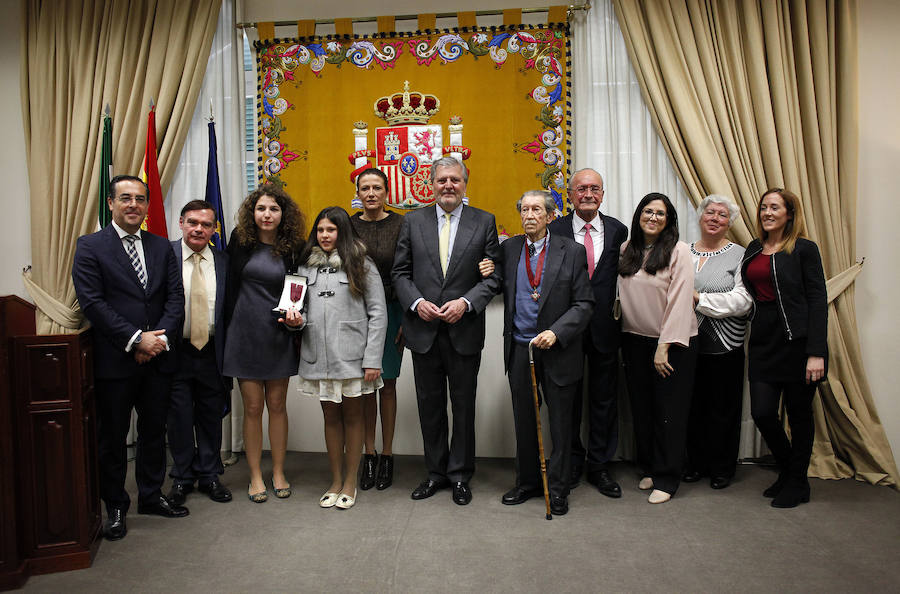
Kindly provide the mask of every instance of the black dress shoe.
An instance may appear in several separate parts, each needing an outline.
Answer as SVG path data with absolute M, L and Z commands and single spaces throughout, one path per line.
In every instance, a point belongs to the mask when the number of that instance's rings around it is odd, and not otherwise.
M 505 505 L 517 505 L 523 503 L 532 497 L 536 497 L 542 495 L 542 491 L 534 489 L 528 489 L 518 486 L 512 489 L 503 495 L 500 502 Z
M 570 477 L 569 482 L 569 488 L 573 489 L 577 487 L 580 481 L 582 475 L 583 469 L 583 465 L 579 464 L 573 463 L 571 467 Z
M 568 511 L 569 508 L 567 498 L 562 496 L 552 496 L 550 502 L 550 507 L 552 515 L 565 515 Z
M 429 479 L 419 484 L 410 496 L 414 500 L 420 500 L 429 498 L 435 494 L 439 490 L 449 486 L 449 482 L 445 481 L 437 481 Z
M 466 482 L 456 482 L 453 486 L 452 501 L 458 505 L 466 505 L 470 503 L 472 499 L 472 494 L 471 490 Z
M 126 514 L 125 510 L 112 508 L 108 510 L 108 518 L 103 527 L 103 533 L 106 539 L 112 541 L 122 539 L 127 533 L 127 529 L 125 520 Z
M 393 457 L 390 455 L 381 454 L 377 472 L 376 487 L 378 490 L 382 490 L 386 489 L 392 485 L 393 477 Z
M 215 479 L 207 483 L 198 485 L 198 490 L 203 493 L 207 494 L 212 501 L 219 502 L 228 502 L 232 500 L 232 492 L 219 481 Z M 175 500 L 171 502 L 180 505 Z M 168 499 L 172 500 L 171 495 Z
M 712 489 L 723 489 L 729 486 L 731 482 L 731 477 L 721 476 L 716 476 L 711 478 L 710 485 Z
M 693 483 L 698 482 L 701 478 L 701 472 L 691 469 L 687 469 L 682 474 L 682 481 L 686 483 Z
M 191 493 L 194 489 L 193 484 L 187 483 L 180 484 L 176 483 L 172 485 L 167 497 L 174 505 L 182 506 L 185 503 L 187 494 Z
M 375 486 L 376 480 L 376 472 L 378 464 L 378 456 L 377 452 L 374 454 L 364 454 L 362 462 L 362 469 L 359 484 L 359 488 L 362 490 L 368 490 Z
M 589 473 L 587 481 L 596 486 L 601 494 L 611 498 L 620 498 L 622 494 L 620 486 L 611 476 L 608 470 L 602 469 L 596 472 Z
M 164 496 L 160 495 L 158 500 L 145 504 L 139 504 L 138 509 L 138 514 L 155 515 L 172 518 L 188 516 L 189 511 L 186 507 L 175 505 Z

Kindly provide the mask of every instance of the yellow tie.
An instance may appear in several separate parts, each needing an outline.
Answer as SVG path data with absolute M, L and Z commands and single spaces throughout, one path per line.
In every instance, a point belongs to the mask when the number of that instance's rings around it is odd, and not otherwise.
M 451 213 L 444 213 L 446 221 L 440 232 L 439 241 L 439 255 L 442 272 L 445 276 L 448 267 L 449 251 Z
M 209 308 L 205 281 L 200 264 L 202 257 L 200 253 L 194 253 L 192 257 L 193 261 L 193 269 L 191 279 L 190 304 L 190 314 L 191 318 L 190 329 L 190 343 L 199 350 L 207 344 L 209 335 Z

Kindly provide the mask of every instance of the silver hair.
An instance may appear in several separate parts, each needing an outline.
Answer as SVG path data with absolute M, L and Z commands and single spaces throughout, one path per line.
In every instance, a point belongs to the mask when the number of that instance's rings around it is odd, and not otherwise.
M 705 197 L 700 203 L 696 211 L 699 219 L 710 204 L 718 204 L 723 205 L 729 210 L 729 224 L 732 224 L 736 219 L 740 212 L 739 208 L 731 198 L 724 195 L 712 194 Z
M 544 202 L 545 209 L 548 214 L 555 212 L 557 206 L 550 192 L 543 190 L 528 190 L 522 194 L 522 196 L 517 200 L 516 205 L 517 211 L 521 212 L 521 208 L 524 198 L 532 196 L 536 196 L 542 198 Z
M 582 168 L 572 173 L 569 179 L 568 184 L 568 188 L 572 189 L 573 180 L 576 175 L 582 172 L 589 171 L 595 173 L 601 180 L 601 185 L 603 185 L 603 177 L 600 173 L 595 170 L 591 168 Z
M 453 156 L 445 156 L 433 162 L 431 167 L 430 176 L 430 182 L 433 184 L 435 180 L 436 170 L 440 167 L 448 167 L 459 168 L 461 169 L 464 182 L 468 183 L 468 171 L 464 164 Z

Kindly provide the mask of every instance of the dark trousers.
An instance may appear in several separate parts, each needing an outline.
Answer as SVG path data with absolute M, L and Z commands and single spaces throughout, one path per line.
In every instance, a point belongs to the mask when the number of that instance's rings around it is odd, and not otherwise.
M 788 477 L 803 484 L 807 483 L 807 472 L 813 445 L 814 433 L 814 424 L 812 410 L 812 402 L 817 385 L 794 382 L 775 383 L 757 382 L 750 382 L 751 413 L 755 423 L 780 467 L 782 473 L 786 473 Z M 788 439 L 779 416 L 779 401 L 782 395 L 791 431 L 791 440 Z
M 534 398 L 527 344 L 514 343 L 509 363 L 508 376 L 511 391 L 516 440 L 516 485 L 529 490 L 541 490 L 542 486 Z M 534 349 L 535 375 L 548 408 L 552 450 L 547 467 L 549 490 L 552 496 L 566 497 L 569 491 L 569 476 L 571 469 L 571 436 L 573 407 L 579 387 L 578 382 L 565 386 L 556 385 L 548 376 L 544 367 L 542 353 L 539 349 Z
M 222 418 L 226 410 L 226 392 L 216 366 L 214 345 L 211 340 L 200 352 L 186 341 L 180 347 L 178 353 L 180 364 L 179 370 L 173 377 L 167 431 L 168 441 L 173 460 L 169 475 L 175 484 L 191 484 L 195 481 L 206 484 L 215 479 L 225 471 L 221 462 Z
M 735 472 L 740 436 L 740 424 L 743 398 L 744 358 L 743 346 L 721 354 L 698 354 L 687 442 L 688 459 L 687 467 L 712 477 L 732 477 Z
M 139 372 L 132 377 L 121 379 L 95 379 L 95 389 L 97 406 L 98 456 L 101 497 L 109 508 L 128 510 L 130 503 L 130 498 L 125 488 L 127 465 L 126 440 L 130 425 L 132 409 L 137 410 L 137 448 L 135 464 L 135 474 L 138 491 L 139 503 L 152 503 L 160 496 L 166 468 L 165 443 L 166 421 L 172 375 L 159 373 L 155 368 L 154 362 L 142 366 Z
M 573 406 L 572 429 L 572 463 L 579 466 L 586 463 L 586 469 L 589 474 L 606 468 L 607 463 L 613 458 L 618 446 L 618 416 L 617 403 L 618 355 L 617 350 L 610 352 L 600 352 L 595 348 L 589 329 L 584 333 L 583 346 L 587 361 L 581 385 L 577 391 Z M 588 394 L 588 430 L 587 449 L 582 445 L 581 428 L 583 405 L 581 401 L 586 383 Z
M 412 353 L 419 416 L 423 439 L 425 463 L 430 479 L 438 481 L 468 482 L 474 473 L 475 459 L 475 398 L 481 355 L 460 355 L 453 347 L 446 327 L 442 325 L 431 348 L 424 354 Z M 448 447 L 448 431 L 447 400 L 448 386 L 452 413 L 452 433 Z
M 668 360 L 675 372 L 664 378 L 656 372 L 653 361 L 658 342 L 657 338 L 624 333 L 622 348 L 632 412 L 638 466 L 653 479 L 654 488 L 673 494 L 677 491 L 683 468 L 687 429 L 696 360 L 696 337 L 692 338 L 688 347 L 672 344 L 668 352 Z

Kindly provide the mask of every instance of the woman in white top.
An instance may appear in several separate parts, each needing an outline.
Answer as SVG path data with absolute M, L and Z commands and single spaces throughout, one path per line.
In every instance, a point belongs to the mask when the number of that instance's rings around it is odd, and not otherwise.
M 744 373 L 744 341 L 749 313 L 754 302 L 742 282 L 740 268 L 745 249 L 727 239 L 726 234 L 740 211 L 731 198 L 711 194 L 702 200 L 697 210 L 701 239 L 690 246 L 695 277 L 694 286 L 694 300 L 698 326 L 698 354 L 687 442 L 688 459 L 682 481 L 695 482 L 708 475 L 712 489 L 722 489 L 729 485 L 735 473 L 739 445 Z
M 641 200 L 633 217 L 629 240 L 623 244 L 619 265 L 618 289 L 621 303 L 623 331 L 622 351 L 631 403 L 638 464 L 644 474 L 638 488 L 653 489 L 648 500 L 651 504 L 667 502 L 678 488 L 683 468 L 686 433 L 696 358 L 697 321 L 693 309 L 693 272 L 688 245 L 678 241 L 677 214 L 670 200 L 664 194 L 650 193 Z

